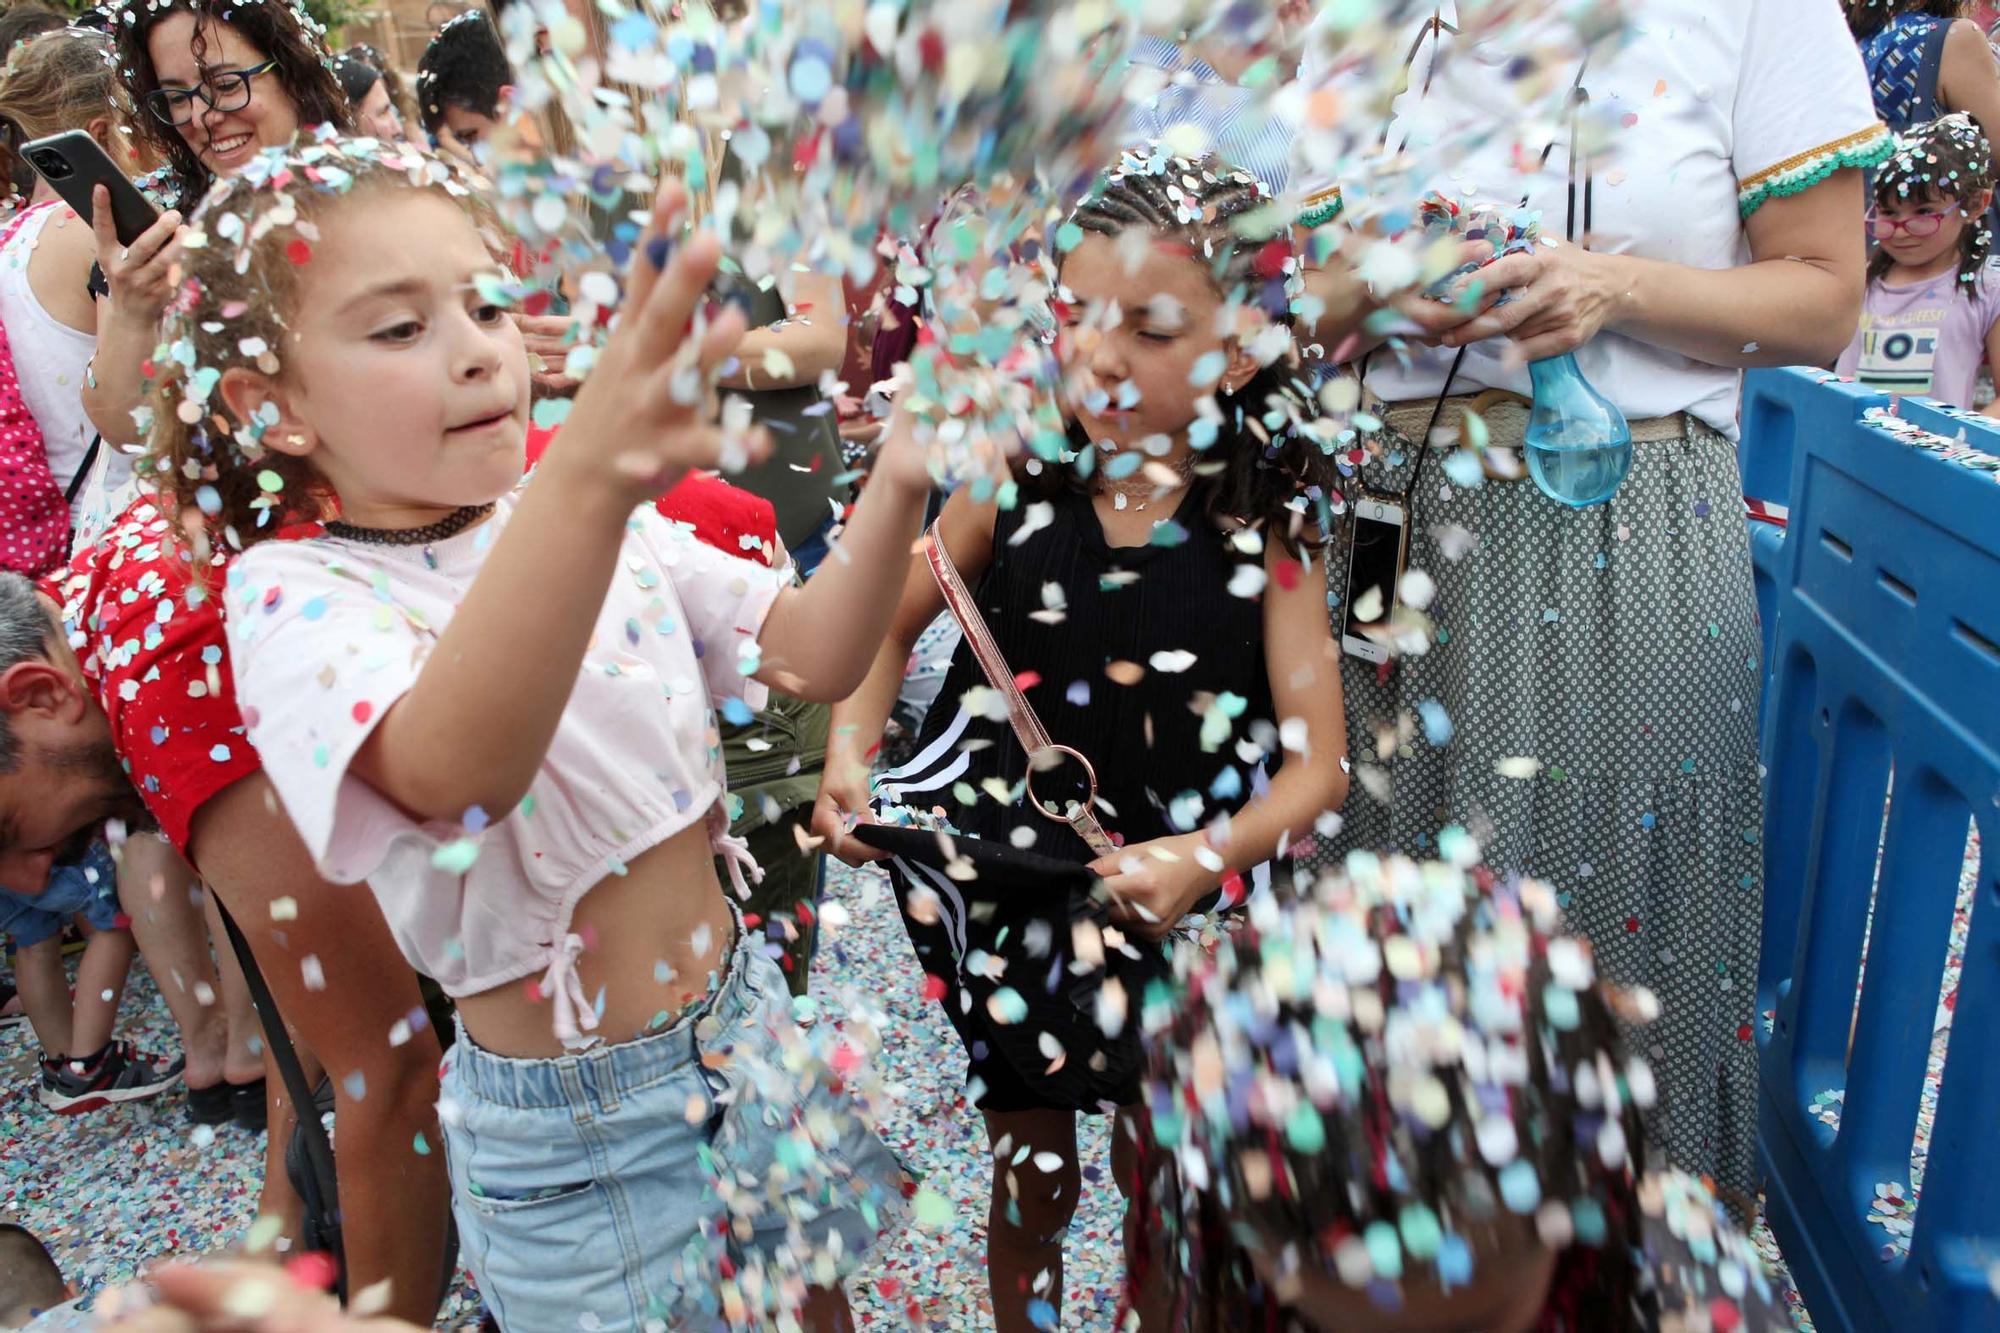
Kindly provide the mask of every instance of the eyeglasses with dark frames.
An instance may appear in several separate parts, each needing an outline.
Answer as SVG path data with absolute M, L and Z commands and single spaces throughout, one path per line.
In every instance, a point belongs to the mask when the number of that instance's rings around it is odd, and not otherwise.
M 185 126 L 194 119 L 197 100 L 209 109 L 218 112 L 232 112 L 247 106 L 251 96 L 251 80 L 274 69 L 278 61 L 271 59 L 246 69 L 214 71 L 208 75 L 200 86 L 189 89 L 163 88 L 149 93 L 144 100 L 148 111 L 158 120 L 171 127 Z

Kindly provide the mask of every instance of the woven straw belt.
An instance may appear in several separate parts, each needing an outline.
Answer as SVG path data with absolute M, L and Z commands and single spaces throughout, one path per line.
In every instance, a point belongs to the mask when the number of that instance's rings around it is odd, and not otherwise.
M 1487 390 L 1475 395 L 1456 395 L 1446 398 L 1437 418 L 1439 430 L 1452 432 L 1444 438 L 1455 444 L 1463 439 L 1462 420 L 1468 412 L 1479 416 L 1497 440 L 1517 442 L 1525 432 L 1531 401 L 1523 396 L 1504 390 Z M 1363 399 L 1363 410 L 1380 418 L 1387 427 L 1408 440 L 1417 441 L 1430 421 L 1438 400 L 1422 399 L 1389 404 L 1368 393 Z M 1659 443 L 1684 439 L 1690 422 L 1686 413 L 1627 421 L 1633 443 Z

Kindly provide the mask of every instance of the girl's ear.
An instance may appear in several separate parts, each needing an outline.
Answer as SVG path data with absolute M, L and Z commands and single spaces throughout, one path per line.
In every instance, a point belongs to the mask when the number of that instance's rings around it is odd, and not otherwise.
M 225 371 L 218 382 L 217 389 L 231 416 L 242 424 L 261 423 L 263 428 L 258 441 L 265 447 L 289 455 L 302 457 L 311 453 L 317 444 L 316 434 L 294 409 L 290 394 L 272 378 L 256 370 L 237 365 Z
M 1239 338 L 1230 343 L 1230 356 L 1218 386 L 1222 391 L 1233 395 L 1243 389 L 1255 376 L 1260 368 L 1259 363 L 1246 349 L 1245 343 Z

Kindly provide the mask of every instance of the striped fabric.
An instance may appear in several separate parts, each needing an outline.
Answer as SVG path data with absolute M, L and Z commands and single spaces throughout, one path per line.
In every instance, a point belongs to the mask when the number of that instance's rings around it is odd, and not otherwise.
M 1949 21 L 1917 14 L 1898 15 L 1861 45 L 1877 113 L 1893 129 L 1900 131 L 1944 113 L 1937 100 L 1937 53 L 1932 49 L 1934 41 L 1942 42 L 1941 29 L 1949 29 Z
M 1255 175 L 1275 196 L 1282 193 L 1291 173 L 1292 129 L 1281 119 L 1269 114 L 1263 93 L 1229 82 L 1204 62 L 1187 54 L 1173 41 L 1148 37 L 1137 41 L 1129 59 L 1134 66 L 1150 66 L 1167 72 L 1172 81 L 1152 98 L 1136 107 L 1129 122 L 1130 136 L 1135 141 L 1163 139 L 1177 126 L 1194 125 L 1206 133 L 1206 146 L 1232 165 Z

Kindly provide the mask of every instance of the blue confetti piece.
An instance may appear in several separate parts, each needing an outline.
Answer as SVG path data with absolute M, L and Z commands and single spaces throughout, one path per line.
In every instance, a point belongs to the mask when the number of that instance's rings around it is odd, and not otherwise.
M 725 720 L 736 726 L 746 725 L 753 720 L 754 714 L 741 698 L 733 697 L 723 701 L 721 712 Z
M 1427 698 L 1418 703 L 1418 713 L 1426 738 L 1434 746 L 1442 746 L 1448 743 L 1456 732 L 1448 711 L 1441 702 L 1433 698 Z
M 1469 1284 L 1473 1268 L 1470 1248 L 1462 1237 L 1449 1233 L 1442 1239 L 1434 1265 L 1440 1281 L 1446 1288 Z
M 1055 1309 L 1050 1302 L 1037 1298 L 1029 1302 L 1027 1311 L 1031 1324 L 1038 1329 L 1054 1330 L 1057 1326 Z
M 1115 479 L 1126 477 L 1138 471 L 1145 460 L 1142 454 L 1132 451 L 1120 451 L 1109 458 L 1103 465 L 1103 475 L 1108 478 Z
M 317 621 L 324 616 L 328 608 L 327 603 L 323 597 L 315 596 L 306 601 L 301 607 L 300 614 L 308 621 Z
M 1509 1210 L 1517 1215 L 1528 1215 L 1539 1206 L 1542 1196 L 1541 1187 L 1533 1166 L 1525 1159 L 1517 1159 L 1503 1167 L 1498 1175 L 1502 1198 Z

